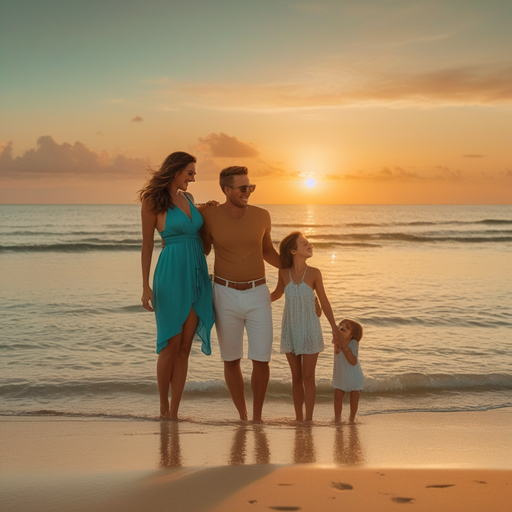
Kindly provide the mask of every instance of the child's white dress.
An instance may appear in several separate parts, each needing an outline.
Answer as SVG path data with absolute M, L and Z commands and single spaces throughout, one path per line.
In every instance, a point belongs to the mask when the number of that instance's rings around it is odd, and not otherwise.
M 290 272 L 290 283 L 286 286 L 284 291 L 285 297 L 285 304 L 283 312 L 280 349 L 281 353 L 288 353 L 293 352 L 297 355 L 304 354 L 314 354 L 324 350 L 324 342 L 319 318 L 316 314 L 315 309 L 315 294 L 311 287 L 304 282 L 304 278 L 308 267 L 306 267 L 300 283 L 296 285 L 291 278 L 291 269 Z
M 354 339 L 352 339 L 347 346 L 357 358 L 357 363 L 353 366 L 348 362 L 342 350 L 337 354 L 334 354 L 334 363 L 332 384 L 335 389 L 339 389 L 346 392 L 355 391 L 361 391 L 364 386 L 364 376 L 360 364 L 358 354 L 359 343 Z

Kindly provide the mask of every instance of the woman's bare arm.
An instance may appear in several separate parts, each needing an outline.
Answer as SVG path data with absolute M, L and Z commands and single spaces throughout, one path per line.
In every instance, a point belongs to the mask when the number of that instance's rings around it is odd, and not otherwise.
M 141 259 L 143 288 L 143 292 L 141 300 L 144 308 L 150 311 L 153 311 L 153 293 L 149 283 L 152 256 L 154 245 L 154 233 L 156 226 L 157 216 L 148 210 L 147 205 L 143 202 L 141 210 L 142 230 L 142 238 Z
M 319 269 L 315 268 L 315 279 L 313 284 L 313 288 L 316 292 L 324 313 L 332 328 L 333 339 L 332 343 L 334 343 L 336 353 L 338 353 L 341 346 L 341 334 L 335 321 L 333 313 L 332 308 L 328 299 L 324 288 L 322 275 Z

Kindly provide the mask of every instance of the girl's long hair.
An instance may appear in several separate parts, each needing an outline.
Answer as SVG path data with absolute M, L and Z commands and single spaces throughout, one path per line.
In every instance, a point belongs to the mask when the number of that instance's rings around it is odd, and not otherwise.
M 293 256 L 291 251 L 297 249 L 297 239 L 302 233 L 298 231 L 295 231 L 286 236 L 280 243 L 279 250 L 279 260 L 280 268 L 284 269 L 293 267 Z
M 162 164 L 159 169 L 155 171 L 151 170 L 151 176 L 145 186 L 138 192 L 139 200 L 147 205 L 148 211 L 155 215 L 166 211 L 174 206 L 169 190 L 169 186 L 177 174 L 183 170 L 191 163 L 194 163 L 198 160 L 193 156 L 184 152 L 174 152 L 167 157 Z

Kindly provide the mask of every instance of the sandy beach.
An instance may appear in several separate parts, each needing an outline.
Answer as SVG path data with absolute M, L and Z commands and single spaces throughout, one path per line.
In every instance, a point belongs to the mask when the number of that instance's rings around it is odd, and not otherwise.
M 0 422 L 1 480 L 0 507 L 3 511 L 26 510 L 155 510 L 165 507 L 178 511 L 243 510 L 335 510 L 344 505 L 350 510 L 389 510 L 414 505 L 415 510 L 508 511 L 512 496 L 512 408 L 483 412 L 390 414 L 361 417 L 358 424 L 298 426 L 281 424 L 277 421 L 262 425 L 184 421 L 177 424 L 141 421 L 114 421 L 5 417 Z

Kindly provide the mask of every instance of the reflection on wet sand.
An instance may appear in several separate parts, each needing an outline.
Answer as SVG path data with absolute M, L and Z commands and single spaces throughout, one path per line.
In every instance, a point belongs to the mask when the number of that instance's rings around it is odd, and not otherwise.
M 267 436 L 265 431 L 263 425 L 255 425 L 254 428 L 255 448 L 254 446 L 255 454 L 255 458 L 256 464 L 270 464 L 270 450 Z
M 236 428 L 234 433 L 231 447 L 230 456 L 228 462 L 229 465 L 241 465 L 245 464 L 246 458 L 247 432 L 248 426 L 244 424 Z
M 295 438 L 293 456 L 293 463 L 299 464 L 316 462 L 316 452 L 313 437 L 313 429 L 312 425 L 301 425 L 296 427 L 295 432 Z
M 248 424 L 240 424 L 234 432 L 228 463 L 230 465 L 238 465 L 246 463 L 247 445 L 247 436 L 249 429 L 253 430 L 254 436 L 254 456 L 255 464 L 270 464 L 270 450 L 267 436 L 265 431 L 263 425 L 255 425 L 251 428 Z
M 162 421 L 160 424 L 160 467 L 179 467 L 183 466 L 183 459 L 181 453 L 179 434 L 179 422 L 174 422 Z
M 364 451 L 360 442 L 359 431 L 357 424 L 352 424 L 348 425 L 337 425 L 335 430 L 334 443 L 333 461 L 338 464 L 351 465 L 358 465 L 366 463 L 365 458 Z
M 321 450 L 317 452 L 314 436 L 319 435 L 324 441 L 330 438 L 329 428 L 312 424 L 296 424 L 290 429 L 286 428 L 285 438 L 281 437 L 285 444 L 280 443 L 272 457 L 268 435 L 273 436 L 276 443 L 276 429 L 272 426 L 258 424 L 242 423 L 233 428 L 231 442 L 229 446 L 229 438 L 224 435 L 215 438 L 216 446 L 212 446 L 211 441 L 204 444 L 203 450 L 198 452 L 200 458 L 196 461 L 198 456 L 196 452 L 188 454 L 192 460 L 186 462 L 201 465 L 205 464 L 201 454 L 206 454 L 208 460 L 211 446 L 216 451 L 221 450 L 221 458 L 225 446 L 226 465 L 243 465 L 247 464 L 264 465 L 273 463 L 286 464 L 303 464 L 319 462 L 329 463 L 329 451 Z M 344 465 L 360 465 L 366 463 L 366 457 L 361 442 L 359 429 L 357 424 L 353 425 L 344 424 L 334 427 L 334 443 L 332 455 L 332 461 L 337 464 Z M 174 422 L 160 422 L 160 451 L 159 466 L 163 468 L 184 466 L 185 462 L 180 441 L 180 423 Z M 291 440 L 293 431 L 293 446 L 288 444 Z M 187 432 L 181 424 L 182 434 Z M 322 441 L 320 449 L 326 444 Z

